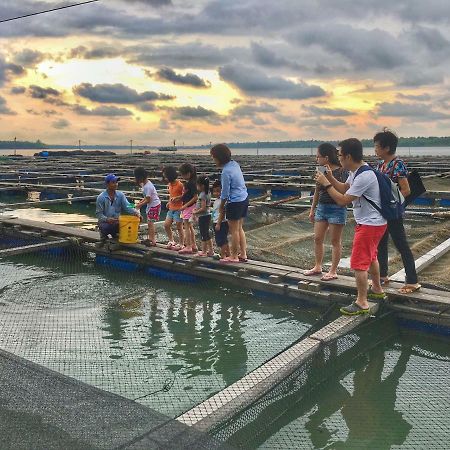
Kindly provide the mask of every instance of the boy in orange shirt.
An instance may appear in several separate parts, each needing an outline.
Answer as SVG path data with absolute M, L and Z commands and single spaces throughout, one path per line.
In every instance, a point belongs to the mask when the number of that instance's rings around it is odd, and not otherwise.
M 172 166 L 167 166 L 162 170 L 163 177 L 168 183 L 169 197 L 169 201 L 167 204 L 167 213 L 164 226 L 169 241 L 167 245 L 167 249 L 179 251 L 184 247 L 184 233 L 182 220 L 180 216 L 181 212 L 180 209 L 183 204 L 182 200 L 183 186 L 182 182 L 177 179 L 178 175 L 177 169 Z M 173 222 L 175 221 L 179 237 L 179 245 L 174 241 L 174 237 L 172 227 Z

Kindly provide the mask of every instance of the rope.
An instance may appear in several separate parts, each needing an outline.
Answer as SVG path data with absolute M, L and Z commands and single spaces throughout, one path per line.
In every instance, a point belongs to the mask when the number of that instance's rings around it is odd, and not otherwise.
M 69 5 L 54 8 L 38 12 L 23 15 L 11 18 L 5 19 L 0 20 L 0 23 L 3 23 L 12 21 L 24 18 L 35 16 L 47 13 L 56 11 L 84 5 L 100 1 L 101 0 L 89 0 L 87 1 L 81 2 Z

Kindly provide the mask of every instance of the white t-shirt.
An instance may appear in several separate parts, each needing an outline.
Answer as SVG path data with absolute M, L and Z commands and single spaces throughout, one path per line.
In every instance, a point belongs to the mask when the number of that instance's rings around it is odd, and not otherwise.
M 353 201 L 353 213 L 356 223 L 362 225 L 380 226 L 386 224 L 387 222 L 383 217 L 363 196 L 363 195 L 375 203 L 379 207 L 381 208 L 380 192 L 377 178 L 375 173 L 371 170 L 358 174 L 355 180 L 356 171 L 350 173 L 346 182 L 351 187 L 347 190 L 346 194 L 359 197 Z
M 149 203 L 147 203 L 147 211 L 151 208 L 157 206 L 161 203 L 159 198 L 155 187 L 151 181 L 147 181 L 147 182 L 143 187 L 142 189 L 144 197 L 148 197 L 151 199 Z

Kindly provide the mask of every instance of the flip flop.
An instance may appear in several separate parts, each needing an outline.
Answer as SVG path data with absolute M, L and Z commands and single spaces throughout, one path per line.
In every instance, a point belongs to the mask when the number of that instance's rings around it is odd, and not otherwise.
M 248 262 L 248 259 L 246 258 L 239 257 L 239 262 L 244 262 L 242 263 Z
M 323 275 L 320 279 L 323 281 L 329 281 L 333 280 L 338 279 L 338 276 L 336 275 L 330 275 L 327 274 Z
M 311 269 L 312 270 L 308 270 L 303 273 L 306 276 L 315 276 L 320 275 L 324 272 L 320 271 L 315 271 Z
M 398 290 L 399 293 L 404 294 L 409 294 L 418 291 L 422 286 L 419 284 L 415 286 L 406 286 L 406 285 L 399 289 Z
M 220 259 L 218 263 L 227 264 L 239 263 L 239 259 L 234 259 L 230 257 L 225 257 L 227 258 Z

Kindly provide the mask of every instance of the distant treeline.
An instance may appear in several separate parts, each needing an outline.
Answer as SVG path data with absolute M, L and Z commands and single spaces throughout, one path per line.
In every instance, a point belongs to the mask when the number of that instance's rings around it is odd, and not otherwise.
M 315 148 L 324 140 L 312 140 L 284 141 L 235 142 L 229 143 L 230 148 Z M 450 146 L 450 136 L 445 137 L 399 137 L 399 147 L 446 147 Z M 45 144 L 39 140 L 35 142 L 19 141 L 0 141 L 0 149 L 8 149 L 12 150 L 17 149 L 78 149 L 77 145 L 49 145 Z M 113 150 L 126 149 L 130 147 L 120 145 L 84 145 L 81 149 L 98 150 Z M 140 145 L 134 147 L 134 151 L 156 148 L 156 146 L 148 145 Z M 364 147 L 369 147 L 373 146 L 373 139 L 362 139 Z M 211 145 L 199 145 L 197 146 L 179 146 L 179 148 L 209 148 Z M 336 145 L 338 141 L 329 141 Z
M 36 142 L 22 141 L 0 141 L 0 149 L 8 149 L 12 150 L 17 149 L 44 149 L 48 147 L 38 139 Z
M 314 148 L 324 141 L 322 140 L 300 140 L 298 141 L 283 141 L 273 142 L 269 141 L 251 142 L 243 142 L 227 143 L 232 148 Z M 450 146 L 450 136 L 448 137 L 400 137 L 398 147 L 429 147 Z M 363 139 L 362 142 L 364 147 L 368 147 L 373 146 L 373 139 Z M 338 141 L 329 141 L 337 145 Z M 209 146 L 201 146 L 206 148 Z

